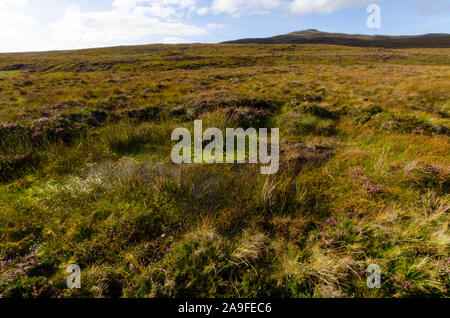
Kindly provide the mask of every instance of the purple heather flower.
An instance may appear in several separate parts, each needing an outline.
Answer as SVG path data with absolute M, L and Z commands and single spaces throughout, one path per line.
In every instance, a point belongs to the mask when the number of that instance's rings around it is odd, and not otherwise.
M 51 119 L 47 117 L 42 117 L 33 121 L 39 123 L 41 122 L 48 121 Z
M 432 174 L 440 174 L 440 168 L 432 165 L 428 165 L 427 167 L 423 169 L 424 174 L 425 173 Z
M 37 131 L 33 133 L 31 137 L 34 139 L 41 135 L 41 133 Z
M 355 175 L 363 174 L 364 172 L 364 170 L 358 167 L 356 168 L 354 168 L 350 170 L 351 173 Z
M 334 218 L 332 217 L 325 220 L 325 222 L 329 224 L 336 225 L 338 224 L 338 221 Z
M 16 124 L 10 123 L 2 123 L 1 125 L 2 127 L 7 129 L 16 128 L 17 126 Z

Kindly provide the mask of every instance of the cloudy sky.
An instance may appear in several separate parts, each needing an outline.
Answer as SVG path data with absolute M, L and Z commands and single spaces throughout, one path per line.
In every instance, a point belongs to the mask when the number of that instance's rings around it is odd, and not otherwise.
M 285 0 L 0 0 L 0 52 L 8 52 L 83 48 L 133 44 L 199 42 L 212 43 L 246 37 L 263 37 L 312 28 L 323 31 L 370 34 L 398 34 L 450 33 L 450 0 Z M 368 4 L 378 3 L 382 10 L 382 22 L 381 29 L 369 29 L 365 23 L 369 15 L 366 11 Z

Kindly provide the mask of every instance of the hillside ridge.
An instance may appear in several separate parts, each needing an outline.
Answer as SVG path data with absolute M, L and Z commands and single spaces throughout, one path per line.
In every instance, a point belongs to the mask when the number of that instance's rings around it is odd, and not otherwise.
M 370 35 L 355 34 L 335 33 L 323 32 L 313 29 L 298 31 L 276 36 L 263 38 L 248 38 L 223 42 L 226 44 L 325 44 L 351 46 L 364 47 L 402 48 L 450 48 L 450 34 L 442 33 L 435 33 L 420 35 L 406 36 Z

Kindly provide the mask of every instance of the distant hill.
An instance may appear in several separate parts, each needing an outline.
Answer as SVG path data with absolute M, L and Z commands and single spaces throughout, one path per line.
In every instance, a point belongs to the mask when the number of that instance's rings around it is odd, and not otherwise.
M 431 34 L 412 36 L 394 36 L 374 35 L 376 36 L 354 34 L 332 33 L 323 32 L 312 29 L 303 31 L 299 31 L 277 36 L 265 38 L 250 38 L 224 42 L 228 44 L 326 44 L 350 46 L 367 47 L 400 48 L 450 48 L 450 34 Z

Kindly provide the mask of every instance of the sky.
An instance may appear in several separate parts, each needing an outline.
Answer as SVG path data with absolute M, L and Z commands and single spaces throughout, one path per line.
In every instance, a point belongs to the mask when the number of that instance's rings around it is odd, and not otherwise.
M 450 0 L 254 0 L 0 0 L 0 52 L 16 52 L 56 50 L 157 43 L 214 43 L 248 37 L 267 37 L 307 29 L 317 29 L 321 31 L 366 34 L 408 35 L 432 33 L 450 33 Z M 368 28 L 366 21 L 371 14 L 366 11 L 370 4 L 378 4 L 381 9 L 381 28 Z

